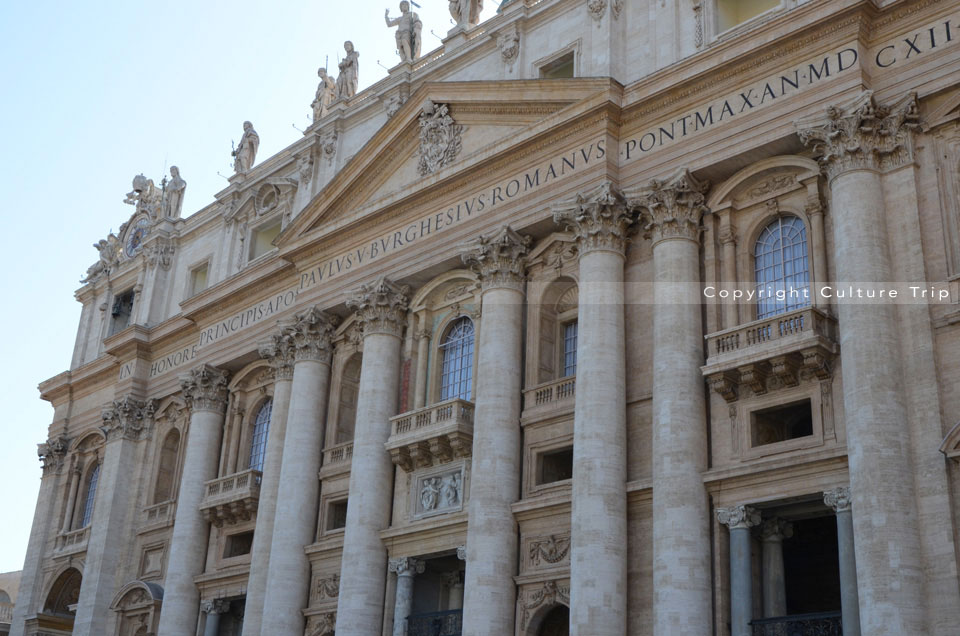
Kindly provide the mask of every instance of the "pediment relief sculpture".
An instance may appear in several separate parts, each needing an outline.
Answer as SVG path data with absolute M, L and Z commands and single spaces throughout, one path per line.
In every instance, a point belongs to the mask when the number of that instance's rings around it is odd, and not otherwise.
M 437 104 L 428 99 L 425 103 L 419 120 L 420 130 L 420 141 L 418 171 L 421 176 L 427 176 L 452 163 L 460 152 L 462 147 L 462 134 L 464 127 L 456 123 L 449 113 L 449 106 L 444 104 Z

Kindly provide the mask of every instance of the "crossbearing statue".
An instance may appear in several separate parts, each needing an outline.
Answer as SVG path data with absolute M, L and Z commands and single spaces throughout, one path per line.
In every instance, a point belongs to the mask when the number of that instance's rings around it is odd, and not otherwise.
M 325 67 L 318 68 L 318 77 L 321 79 L 316 92 L 315 100 L 311 104 L 313 111 L 313 122 L 318 121 L 326 115 L 329 109 L 330 104 L 334 101 L 337 91 L 336 81 L 329 76 Z
M 403 62 L 410 63 L 420 57 L 422 24 L 417 13 L 410 11 L 410 3 L 405 0 L 399 4 L 401 16 L 391 19 L 388 8 L 385 13 L 385 22 L 388 27 L 398 26 L 395 34 L 398 54 Z

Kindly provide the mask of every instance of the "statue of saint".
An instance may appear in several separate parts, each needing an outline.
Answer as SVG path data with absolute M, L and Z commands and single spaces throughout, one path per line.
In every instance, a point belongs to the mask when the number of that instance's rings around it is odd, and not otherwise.
M 358 54 L 355 50 L 352 41 L 346 41 L 344 44 L 346 55 L 344 59 L 339 62 L 339 74 L 336 81 L 337 95 L 337 99 L 348 99 L 356 94 L 358 87 Z
M 334 100 L 336 96 L 337 88 L 336 82 L 327 73 L 326 68 L 321 67 L 318 71 L 320 82 L 317 89 L 315 99 L 311 104 L 313 111 L 313 122 L 318 121 L 327 114 L 330 105 Z
M 255 161 L 256 154 L 259 144 L 259 137 L 253 127 L 251 122 L 245 121 L 243 125 L 244 132 L 239 144 L 232 153 L 234 159 L 234 168 L 236 173 L 244 173 L 250 170 Z
M 449 10 L 456 24 L 461 27 L 474 26 L 479 23 L 479 17 L 483 7 L 483 0 L 449 0 Z
M 410 6 L 408 0 L 403 0 L 400 4 L 401 15 L 397 18 L 390 19 L 388 8 L 385 13 L 385 22 L 388 27 L 397 26 L 396 37 L 397 50 L 402 62 L 412 62 L 420 57 L 422 24 L 417 14 L 410 11 Z
M 179 170 L 177 166 L 171 166 L 170 171 L 171 179 L 164 185 L 164 215 L 169 218 L 175 219 L 180 218 L 184 194 L 187 183 L 181 178 Z

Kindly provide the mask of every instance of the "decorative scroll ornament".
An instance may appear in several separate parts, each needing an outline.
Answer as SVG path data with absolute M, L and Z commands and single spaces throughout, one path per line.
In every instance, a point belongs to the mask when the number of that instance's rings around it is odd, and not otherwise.
M 764 520 L 760 527 L 760 535 L 763 541 L 774 542 L 783 540 L 783 539 L 792 537 L 794 531 L 793 524 L 785 520 L 777 518 Z
M 619 19 L 624 7 L 624 0 L 613 0 L 611 6 L 611 12 L 615 20 Z
M 563 586 L 559 585 L 554 581 L 546 581 L 541 588 L 535 591 L 530 595 L 529 600 L 524 601 L 522 595 L 517 599 L 522 608 L 521 627 L 526 628 L 531 617 L 534 611 L 544 605 L 548 606 L 560 603 L 569 607 L 569 586 Z
M 310 636 L 333 636 L 336 623 L 336 612 L 328 612 L 319 616 L 310 618 L 313 626 L 307 630 Z
M 52 438 L 38 445 L 37 453 L 38 457 L 42 464 L 42 470 L 45 472 L 51 469 L 56 469 L 60 467 L 66 454 L 67 446 L 67 442 L 65 438 Z
M 530 558 L 533 565 L 540 565 L 541 560 L 549 564 L 555 564 L 564 560 L 568 555 L 571 543 L 570 536 L 565 536 L 550 535 L 549 537 L 531 542 L 530 547 Z
M 185 402 L 192 411 L 210 411 L 221 413 L 226 410 L 228 373 L 209 364 L 204 364 L 179 377 L 179 379 Z
M 587 4 L 587 9 L 590 16 L 596 21 L 600 21 L 605 13 L 607 5 L 607 0 L 590 0 Z
M 272 368 L 276 380 L 291 380 L 293 376 L 293 366 L 295 358 L 295 348 L 290 334 L 284 331 L 271 335 L 268 339 L 258 343 L 258 352 L 262 359 L 266 359 Z
M 514 22 L 499 34 L 497 38 L 497 44 L 500 51 L 502 60 L 512 71 L 514 64 L 518 58 L 520 49 L 520 34 Z
M 484 289 L 508 287 L 522 290 L 525 277 L 527 254 L 532 241 L 531 237 L 520 234 L 505 224 L 494 236 L 480 236 L 475 240 L 461 246 L 461 258 L 463 263 L 476 273 L 480 279 Z
M 317 307 L 313 306 L 304 312 L 296 314 L 293 323 L 283 329 L 282 334 L 292 349 L 296 360 L 311 360 L 323 362 L 329 364 L 332 353 L 332 340 L 337 322 L 336 318 L 325 313 Z
M 758 525 L 761 520 L 761 514 L 754 508 L 747 505 L 741 505 L 728 508 L 718 508 L 716 511 L 717 518 L 720 523 L 728 526 L 730 530 L 739 529 L 746 529 Z
M 328 130 L 320 137 L 320 145 L 323 152 L 323 156 L 327 159 L 328 165 L 332 164 L 336 154 L 337 148 L 337 142 L 339 135 L 336 130 Z
M 644 237 L 653 239 L 654 244 L 666 239 L 683 238 L 699 242 L 700 226 L 700 218 L 709 210 L 705 204 L 705 193 L 709 187 L 709 182 L 697 180 L 687 169 L 682 168 L 670 178 L 663 180 L 653 179 L 649 185 L 627 193 L 627 198 L 631 209 L 639 210 L 642 214 Z
M 144 401 L 137 400 L 128 395 L 103 407 L 101 414 L 103 424 L 101 428 L 108 442 L 120 438 L 135 440 L 141 439 L 150 433 L 154 422 L 157 401 L 152 399 Z
M 838 513 L 843 512 L 850 511 L 852 502 L 850 488 L 848 487 L 837 487 L 823 493 L 824 503 Z
M 581 255 L 593 250 L 602 250 L 624 252 L 630 231 L 634 220 L 627 208 L 624 197 L 609 180 L 586 194 L 578 194 L 573 200 L 559 204 L 552 209 L 554 222 L 575 234 L 579 251 Z
M 354 296 L 346 301 L 347 308 L 356 312 L 359 322 L 362 326 L 364 335 L 379 333 L 393 335 L 400 337 L 406 322 L 406 313 L 410 286 L 396 284 L 385 277 L 381 277 L 370 285 L 363 285 L 354 292 Z
M 339 594 L 340 577 L 339 574 L 332 574 L 331 576 L 319 579 L 317 582 L 317 590 L 316 595 L 318 599 L 331 598 L 337 598 Z
M 172 260 L 176 249 L 175 244 L 172 240 L 163 238 L 158 238 L 147 247 L 147 263 L 152 268 L 159 267 L 165 271 L 169 270 L 172 264 Z
M 464 127 L 457 124 L 449 114 L 449 106 L 442 104 L 437 104 L 428 99 L 424 104 L 419 120 L 420 130 L 420 141 L 418 171 L 421 176 L 427 176 L 453 162 L 461 150 L 462 144 L 461 137 Z
M 831 178 L 850 170 L 859 169 L 883 170 L 900 166 L 912 159 L 912 133 L 919 129 L 919 107 L 916 93 L 910 93 L 893 104 L 883 105 L 877 103 L 872 91 L 865 91 L 847 104 L 832 106 L 826 110 L 826 122 L 815 124 L 809 121 L 798 123 L 798 135 L 805 145 L 812 147 L 825 174 Z
M 422 574 L 425 570 L 425 563 L 423 560 L 410 557 L 402 557 L 389 560 L 389 571 L 395 573 L 399 576 L 412 576 L 416 574 Z
M 203 613 L 208 614 L 224 614 L 230 612 L 230 602 L 222 599 L 215 599 L 211 600 L 205 600 L 201 602 L 200 608 Z

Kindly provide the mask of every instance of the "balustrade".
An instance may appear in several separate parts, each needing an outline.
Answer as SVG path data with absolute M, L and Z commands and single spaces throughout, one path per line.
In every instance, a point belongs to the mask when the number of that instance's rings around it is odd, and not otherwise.
M 386 444 L 393 462 L 409 472 L 418 466 L 428 466 L 455 458 L 470 456 L 473 436 L 473 418 L 474 404 L 459 398 L 395 416 L 391 420 L 391 435 Z
M 407 620 L 407 636 L 460 636 L 462 629 L 462 610 L 449 610 L 445 611 L 411 615 Z
M 827 612 L 825 613 L 811 613 L 751 620 L 752 636 L 843 636 L 841 612 Z
M 259 471 L 251 469 L 206 482 L 203 500 L 201 501 L 200 508 L 206 520 L 218 527 L 226 523 L 230 524 L 248 520 L 253 516 L 257 509 L 260 491 L 261 475 Z

